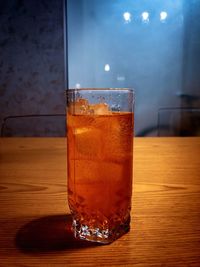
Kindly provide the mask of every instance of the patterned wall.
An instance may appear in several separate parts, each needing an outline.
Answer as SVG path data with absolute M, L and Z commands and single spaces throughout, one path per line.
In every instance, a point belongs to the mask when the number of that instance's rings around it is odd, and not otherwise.
M 33 114 L 52 114 L 65 113 L 64 58 L 63 14 L 63 0 L 10 0 L 8 1 L 0 1 L 0 126 L 1 128 L 3 118 L 7 116 Z M 65 134 L 65 124 L 63 119 L 62 121 L 54 119 L 54 131 L 53 135 L 61 136 Z M 29 123 L 29 131 L 31 131 L 33 136 L 37 134 L 34 126 L 30 130 L 31 126 Z M 50 128 L 46 127 L 45 131 L 45 135 L 51 135 Z M 20 129 L 15 128 L 13 134 L 19 134 Z M 43 122 L 39 127 L 43 128 Z M 20 131 L 20 135 L 26 134 Z

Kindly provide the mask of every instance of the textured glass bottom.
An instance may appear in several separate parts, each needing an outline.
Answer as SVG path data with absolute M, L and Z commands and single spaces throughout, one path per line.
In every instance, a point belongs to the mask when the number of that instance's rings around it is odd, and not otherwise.
M 120 237 L 126 233 L 130 230 L 130 216 L 127 221 L 125 223 L 118 225 L 114 228 L 110 229 L 106 228 L 106 229 L 95 228 L 91 228 L 86 225 L 81 224 L 75 219 L 73 220 L 73 224 L 74 234 L 76 238 L 93 242 L 96 242 L 104 244 L 108 244 L 112 242 Z

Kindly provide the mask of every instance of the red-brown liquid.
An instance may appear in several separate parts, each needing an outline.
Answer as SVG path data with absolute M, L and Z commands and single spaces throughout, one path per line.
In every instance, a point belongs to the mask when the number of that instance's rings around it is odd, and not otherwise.
M 90 228 L 110 229 L 114 229 L 117 225 L 122 224 L 129 219 L 129 215 L 131 207 L 132 184 L 133 144 L 133 113 L 123 112 L 118 112 L 105 115 L 67 115 L 68 160 L 68 198 L 70 208 L 74 217 L 81 225 L 86 225 Z

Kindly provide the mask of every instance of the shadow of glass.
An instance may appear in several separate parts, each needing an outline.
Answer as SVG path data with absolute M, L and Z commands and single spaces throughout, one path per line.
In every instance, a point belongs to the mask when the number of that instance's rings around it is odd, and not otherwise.
M 15 243 L 18 249 L 25 253 L 36 253 L 57 251 L 69 249 L 86 248 L 86 247 L 97 246 L 98 244 L 76 239 L 74 236 L 71 226 L 72 222 L 72 217 L 68 214 L 66 215 L 55 215 L 43 217 L 31 221 L 21 227 L 18 231 L 15 238 Z

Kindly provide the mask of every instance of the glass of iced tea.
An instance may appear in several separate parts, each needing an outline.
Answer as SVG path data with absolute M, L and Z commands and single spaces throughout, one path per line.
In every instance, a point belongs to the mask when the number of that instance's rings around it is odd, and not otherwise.
M 133 166 L 133 143 L 134 121 L 134 93 L 132 89 L 111 89 L 69 89 L 67 92 L 67 148 L 68 182 L 68 201 L 73 219 L 73 226 L 75 237 L 82 239 L 106 244 L 113 241 L 130 230 L 130 217 L 132 188 Z

